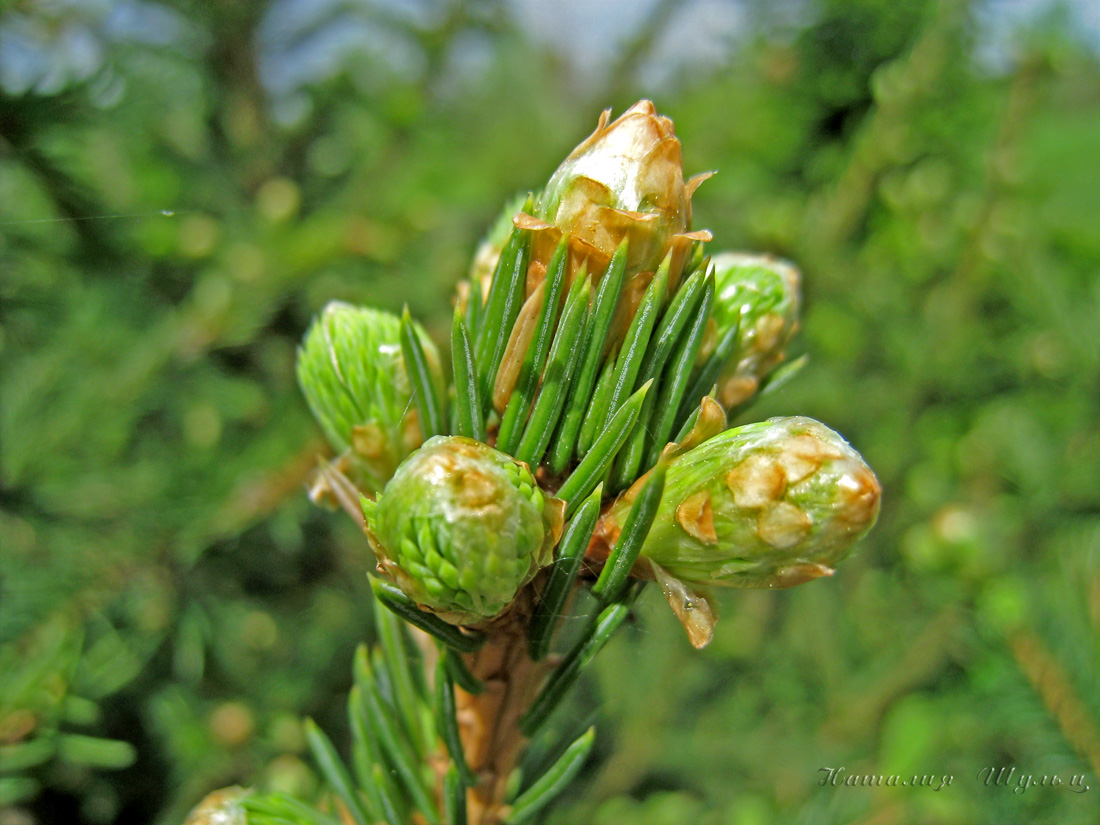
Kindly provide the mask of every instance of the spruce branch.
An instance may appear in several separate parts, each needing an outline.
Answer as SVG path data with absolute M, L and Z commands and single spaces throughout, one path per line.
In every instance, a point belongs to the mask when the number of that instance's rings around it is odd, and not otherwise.
M 627 618 L 646 581 L 655 579 L 696 646 L 713 637 L 715 617 L 703 586 L 788 587 L 828 574 L 876 520 L 880 488 L 857 452 L 826 426 L 805 418 L 780 418 L 727 431 L 727 421 L 784 374 L 778 370 L 798 321 L 800 277 L 794 267 L 768 257 L 705 253 L 710 232 L 691 229 L 691 196 L 707 174 L 684 181 L 673 124 L 643 100 L 613 122 L 605 111 L 595 131 L 563 162 L 542 191 L 513 207 L 480 250 L 469 283 L 460 286 L 450 334 L 453 384 L 445 387 L 434 346 L 405 310 L 402 318 L 333 303 L 310 330 L 299 356 L 299 378 L 311 407 L 341 458 L 321 466 L 319 487 L 362 523 L 378 569 L 372 579 L 378 645 L 358 651 L 349 703 L 350 764 L 315 724 L 306 734 L 326 789 L 313 807 L 272 794 L 252 794 L 232 803 L 253 822 L 325 822 L 502 825 L 530 821 L 583 769 L 596 737 L 591 728 L 566 747 L 545 774 L 516 784 L 526 747 Z M 584 589 L 596 597 L 579 635 L 566 646 L 556 639 L 561 617 Z

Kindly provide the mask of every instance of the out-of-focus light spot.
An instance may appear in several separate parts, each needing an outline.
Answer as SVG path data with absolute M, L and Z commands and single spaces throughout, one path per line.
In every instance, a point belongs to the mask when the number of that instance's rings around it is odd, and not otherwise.
M 219 224 L 213 219 L 204 215 L 192 215 L 185 217 L 180 226 L 178 240 L 181 253 L 192 258 L 200 258 L 208 256 L 214 250 L 219 234 Z
M 243 242 L 239 242 L 232 245 L 226 252 L 226 262 L 233 276 L 242 282 L 251 283 L 259 280 L 263 273 L 264 267 L 264 259 L 263 254 L 259 247 L 253 244 Z
M 221 417 L 217 410 L 209 403 L 201 403 L 191 407 L 185 414 L 183 424 L 185 438 L 192 446 L 205 449 L 214 446 L 220 438 L 222 430 L 222 422 Z
M 256 200 L 257 208 L 263 217 L 272 222 L 281 222 L 287 220 L 295 215 L 300 203 L 300 194 L 297 185 L 287 178 L 277 177 L 269 180 L 263 184 L 257 193 Z
M 251 737 L 256 727 L 251 709 L 243 703 L 234 701 L 221 704 L 212 713 L 209 720 L 209 725 L 212 736 L 220 744 L 226 747 L 237 747 L 246 743 Z

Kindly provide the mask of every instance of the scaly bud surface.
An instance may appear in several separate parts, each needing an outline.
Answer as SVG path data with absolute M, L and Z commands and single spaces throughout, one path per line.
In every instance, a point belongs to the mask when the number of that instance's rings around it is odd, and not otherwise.
M 716 296 L 713 313 L 718 341 L 736 326 L 738 330 L 736 343 L 719 376 L 717 398 L 728 410 L 753 397 L 763 378 L 783 360 L 785 347 L 798 327 L 800 307 L 800 273 L 789 263 L 767 256 L 725 252 L 714 256 L 712 263 L 715 272 Z
M 628 307 L 626 323 L 650 278 L 666 255 L 672 252 L 670 292 L 675 289 L 693 241 L 710 239 L 710 232 L 691 232 L 691 195 L 708 173 L 684 182 L 680 142 L 669 118 L 658 115 L 652 102 L 643 99 L 610 123 L 610 109 L 602 114 L 595 132 L 573 150 L 553 174 L 538 201 L 535 216 L 517 215 L 516 225 L 534 231 L 532 258 L 535 268 L 544 267 L 562 235 L 569 239 L 570 273 L 574 274 L 585 260 L 589 271 L 597 275 L 605 271 L 612 255 L 625 240 L 628 247 L 624 304 Z M 535 272 L 531 284 L 537 283 L 539 272 Z
M 539 201 L 538 216 L 570 235 L 574 242 L 587 245 L 607 261 L 624 238 L 630 241 L 630 262 L 635 269 L 655 269 L 665 253 L 673 235 L 687 231 L 691 218 L 690 197 L 683 181 L 681 147 L 669 118 L 658 115 L 651 101 L 641 101 L 608 125 L 608 112 L 604 113 L 595 132 L 575 149 L 552 175 Z
M 512 601 L 520 587 L 530 580 L 539 568 L 548 563 L 560 530 L 561 518 L 557 500 L 544 496 L 525 465 L 480 442 L 460 436 L 433 437 L 402 463 L 375 503 L 365 505 L 369 532 L 382 572 L 415 601 L 456 624 L 476 624 L 495 617 Z
M 742 587 L 787 587 L 832 573 L 832 568 L 876 522 L 881 486 L 860 455 L 835 432 L 808 417 L 777 418 L 725 431 L 672 460 L 657 516 L 640 553 L 673 576 L 691 584 Z M 612 540 L 630 508 L 630 490 L 604 515 L 599 533 L 605 542 Z
M 354 468 L 358 480 L 371 490 L 378 490 L 391 477 L 399 462 L 423 441 L 414 405 L 410 404 L 411 388 L 400 344 L 400 320 L 394 315 L 375 309 L 357 307 L 341 302 L 330 302 L 314 322 L 300 347 L 297 365 L 298 379 L 310 407 L 336 451 L 349 451 L 355 457 Z M 436 383 L 442 392 L 443 379 L 438 352 L 423 328 L 416 327 Z

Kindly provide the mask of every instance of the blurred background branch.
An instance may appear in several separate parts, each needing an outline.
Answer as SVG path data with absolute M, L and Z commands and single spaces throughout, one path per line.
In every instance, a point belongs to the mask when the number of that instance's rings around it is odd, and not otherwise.
M 607 707 L 590 776 L 551 822 L 666 823 L 1085 821 L 1095 810 L 1100 691 L 1100 351 L 1096 325 L 1100 303 L 1100 22 L 1090 2 L 729 2 L 563 3 L 346 0 L 239 2 L 74 1 L 8 4 L 0 17 L 0 823 L 176 821 L 209 790 L 236 782 L 306 794 L 315 784 L 299 719 L 310 714 L 338 738 L 353 648 L 373 632 L 365 572 L 373 562 L 355 528 L 310 510 L 302 486 L 321 445 L 294 382 L 293 354 L 311 316 L 330 298 L 414 311 L 444 341 L 451 290 L 503 200 L 539 182 L 603 109 L 650 96 L 677 121 L 689 171 L 721 170 L 695 197 L 696 223 L 746 248 L 792 257 L 806 272 L 807 310 L 801 345 L 812 359 L 800 382 L 768 398 L 754 416 L 804 412 L 846 433 L 879 473 L 886 492 L 880 526 L 836 581 L 786 593 L 727 593 L 716 642 L 699 657 L 647 598 L 634 634 L 614 643 L 558 725 L 580 731 L 595 691 Z M 839 765 L 854 773 L 955 774 L 951 789 L 821 789 L 819 767 Z M 978 785 L 977 772 L 993 764 L 1037 774 L 1091 774 L 1091 793 L 1034 787 L 1022 795 Z

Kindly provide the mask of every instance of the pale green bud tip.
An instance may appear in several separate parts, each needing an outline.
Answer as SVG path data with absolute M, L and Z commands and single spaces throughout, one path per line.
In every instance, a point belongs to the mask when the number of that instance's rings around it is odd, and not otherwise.
M 431 439 L 402 463 L 372 508 L 367 508 L 368 532 L 379 560 L 379 569 L 416 602 L 457 624 L 474 624 L 497 616 L 548 559 L 559 528 L 554 522 L 556 509 L 540 490 L 527 466 L 480 442 L 460 436 L 438 436 Z
M 859 454 L 833 431 L 812 419 L 798 417 L 774 419 L 723 432 L 675 459 L 668 471 L 666 486 L 655 522 L 641 553 L 679 579 L 692 583 L 744 587 L 786 587 L 832 573 L 832 568 L 873 525 L 877 517 L 881 490 L 878 480 Z M 615 521 L 617 512 L 629 505 L 617 503 L 609 515 Z
M 728 409 L 745 401 L 755 393 L 761 380 L 783 360 L 785 348 L 798 326 L 800 309 L 800 275 L 797 269 L 787 262 L 768 256 L 726 252 L 714 256 L 712 263 L 715 274 L 716 293 L 713 315 L 716 326 L 716 340 L 720 341 L 729 330 L 738 327 L 736 344 L 723 369 L 719 381 L 718 401 Z
M 308 332 L 299 351 L 297 366 L 298 379 L 311 410 L 336 451 L 352 451 L 369 487 L 376 490 L 390 477 L 400 460 L 422 441 L 414 406 L 410 404 L 411 388 L 400 345 L 400 320 L 390 313 L 332 301 L 317 318 Z M 438 386 L 442 386 L 443 379 L 438 353 L 425 331 L 416 328 Z

